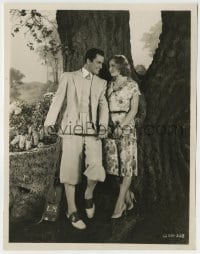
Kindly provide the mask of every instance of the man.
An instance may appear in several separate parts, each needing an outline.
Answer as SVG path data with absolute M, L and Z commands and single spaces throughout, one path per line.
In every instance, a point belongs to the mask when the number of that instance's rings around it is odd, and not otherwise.
M 101 139 L 106 137 L 106 133 L 108 122 L 108 105 L 105 97 L 106 85 L 106 81 L 96 76 L 102 67 L 104 59 L 104 51 L 93 48 L 86 52 L 84 67 L 80 70 L 73 72 L 64 72 L 61 78 L 59 86 L 49 110 L 44 125 L 46 130 L 51 129 L 48 127 L 54 127 L 58 118 L 60 118 L 61 122 L 58 133 L 62 138 L 62 154 L 60 170 L 60 182 L 64 184 L 68 207 L 67 215 L 73 227 L 80 229 L 85 229 L 86 225 L 79 216 L 75 201 L 75 187 L 81 180 L 81 170 L 83 161 L 82 158 L 84 152 L 85 156 L 85 169 L 84 174 L 87 178 L 87 185 L 84 196 L 85 200 L 85 207 L 88 218 L 93 218 L 95 211 L 95 205 L 93 201 L 93 192 L 97 182 L 105 180 L 105 171 L 102 165 L 102 148 Z

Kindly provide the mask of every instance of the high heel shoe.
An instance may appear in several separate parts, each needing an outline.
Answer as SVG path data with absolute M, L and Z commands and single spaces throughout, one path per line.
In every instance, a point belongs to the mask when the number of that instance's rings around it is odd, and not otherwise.
M 134 203 L 138 202 L 136 201 L 134 193 L 130 191 L 130 200 L 131 200 L 127 205 L 127 210 L 129 211 L 133 209 L 134 207 Z
M 114 213 L 111 217 L 111 219 L 117 219 L 123 217 L 125 214 L 126 216 L 126 211 L 127 207 L 126 209 L 126 204 L 124 204 L 121 211 L 118 213 Z

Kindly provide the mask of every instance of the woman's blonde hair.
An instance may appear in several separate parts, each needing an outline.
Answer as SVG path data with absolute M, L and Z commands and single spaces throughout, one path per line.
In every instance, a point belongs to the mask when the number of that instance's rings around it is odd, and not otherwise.
M 111 60 L 115 60 L 113 61 L 117 64 L 118 68 L 119 71 L 122 76 L 131 77 L 131 70 L 129 62 L 127 58 L 123 55 L 115 55 L 110 59 L 109 63 Z

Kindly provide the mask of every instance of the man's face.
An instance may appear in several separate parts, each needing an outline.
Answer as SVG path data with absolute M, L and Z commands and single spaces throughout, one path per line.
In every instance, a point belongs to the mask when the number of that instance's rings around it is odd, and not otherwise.
M 96 74 L 97 75 L 102 67 L 102 65 L 104 61 L 104 57 L 98 54 L 95 56 L 97 57 L 92 60 L 94 61 L 90 61 L 88 58 L 87 63 L 88 69 L 92 74 Z

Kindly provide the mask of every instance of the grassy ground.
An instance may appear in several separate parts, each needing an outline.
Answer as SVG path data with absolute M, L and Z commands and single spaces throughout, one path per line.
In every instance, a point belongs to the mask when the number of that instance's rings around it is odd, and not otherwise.
M 187 244 L 188 240 L 188 223 L 187 210 L 181 206 L 168 206 L 168 209 L 162 209 L 158 207 L 155 207 L 151 209 L 144 208 L 141 201 L 138 202 L 133 211 L 121 219 L 113 220 L 110 219 L 114 206 L 117 195 L 117 189 L 112 189 L 100 183 L 97 187 L 95 194 L 96 212 L 95 216 L 92 220 L 88 220 L 85 214 L 81 186 L 77 193 L 79 198 L 79 209 L 83 219 L 87 225 L 87 229 L 83 231 L 79 231 L 71 226 L 65 215 L 66 207 L 66 203 L 65 198 L 62 199 L 60 216 L 56 222 L 51 222 L 43 221 L 37 225 L 36 223 L 20 222 L 16 223 L 10 222 L 10 242 L 28 242 L 37 243 L 41 242 L 46 243 L 110 243 L 144 243 L 183 244 Z M 111 189 L 114 190 L 111 194 Z

